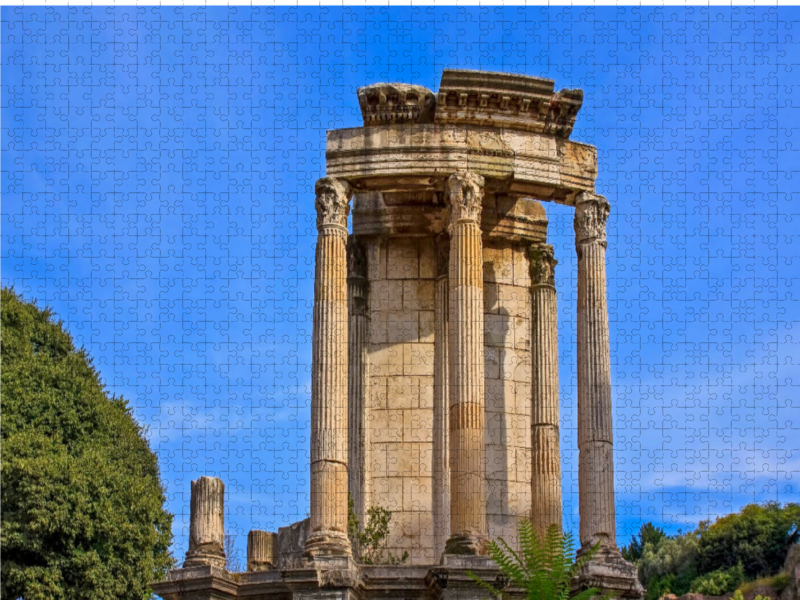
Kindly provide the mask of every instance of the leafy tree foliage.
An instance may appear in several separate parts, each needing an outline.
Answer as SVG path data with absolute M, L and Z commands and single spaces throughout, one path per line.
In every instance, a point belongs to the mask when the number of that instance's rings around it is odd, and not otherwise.
M 740 512 L 717 519 L 712 525 L 707 522 L 700 523 L 700 539 L 698 561 L 698 568 L 701 573 L 707 573 L 717 569 L 734 567 L 741 562 L 745 575 L 750 578 L 773 574 L 781 568 L 791 545 L 800 541 L 800 505 L 791 503 L 782 508 L 779 503 L 772 502 L 764 505 L 750 504 Z
M 638 562 L 640 580 L 647 589 L 646 600 L 656 600 L 668 592 L 679 595 L 689 592 L 692 581 L 697 577 L 697 559 L 698 537 L 694 532 L 672 537 L 664 536 L 656 542 L 645 542 L 642 555 Z
M 162 578 L 173 562 L 170 552 L 172 516 L 163 509 L 164 495 L 156 459 L 123 398 L 108 397 L 85 351 L 76 349 L 60 322 L 54 322 L 50 311 L 23 301 L 14 291 L 4 288 L 1 293 L 2 339 L 0 343 L 2 410 L 2 461 L 0 465 L 2 516 L 2 597 L 11 600 L 109 599 L 140 600 L 149 596 L 148 582 Z
M 645 545 L 649 543 L 656 546 L 666 535 L 663 529 L 655 526 L 650 521 L 641 526 L 638 536 L 632 536 L 631 541 L 629 545 L 621 549 L 622 556 L 630 562 L 634 563 L 640 559 L 644 550 Z
M 599 548 L 599 543 L 579 559 L 574 560 L 574 546 L 570 534 L 562 534 L 558 526 L 551 524 L 543 540 L 539 537 L 529 520 L 521 520 L 518 526 L 519 536 L 519 552 L 512 549 L 502 538 L 489 544 L 489 554 L 512 585 L 524 591 L 527 600 L 569 600 L 571 581 L 585 563 L 589 561 Z M 504 596 L 506 591 L 484 581 L 473 573 L 468 572 L 469 577 L 493 596 Z M 598 595 L 600 590 L 594 588 L 588 588 L 571 597 L 574 600 L 588 600 Z
M 791 545 L 800 542 L 800 506 L 792 503 L 782 506 L 776 503 L 768 503 L 764 505 L 750 504 L 739 512 L 717 519 L 713 524 L 702 521 L 696 531 L 676 536 L 665 536 L 662 531 L 647 524 L 642 527 L 638 539 L 634 538 L 625 551 L 627 559 L 634 561 L 638 566 L 640 580 L 647 589 L 646 600 L 656 600 L 668 592 L 678 595 L 691 591 L 708 595 L 720 595 L 734 591 L 747 581 L 755 578 L 776 574 L 781 570 Z

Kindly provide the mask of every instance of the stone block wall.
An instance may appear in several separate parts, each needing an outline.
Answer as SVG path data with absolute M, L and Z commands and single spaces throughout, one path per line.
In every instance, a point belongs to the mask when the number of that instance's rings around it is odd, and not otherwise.
M 519 518 L 529 518 L 531 507 L 531 356 L 530 331 L 531 303 L 529 261 L 526 247 L 522 245 L 499 245 L 490 243 L 484 244 L 484 272 L 485 424 L 487 495 L 487 522 L 489 539 L 501 537 L 514 546 L 517 536 L 517 525 Z
M 367 391 L 364 507 L 379 505 L 393 512 L 389 551 L 398 556 L 408 551 L 410 564 L 435 564 L 440 558 L 434 550 L 433 519 L 433 478 L 434 302 L 436 270 L 433 237 L 394 237 L 364 241 L 367 257 L 369 334 L 367 339 L 368 387 Z M 501 535 L 511 544 L 516 538 L 517 520 L 529 516 L 531 503 L 531 381 L 530 328 L 531 303 L 529 261 L 525 244 L 501 244 L 489 242 L 484 245 L 484 275 L 485 419 L 488 533 L 491 540 Z
M 392 511 L 392 527 L 388 550 L 398 556 L 409 551 L 409 564 L 430 564 L 434 563 L 432 497 L 434 332 L 434 288 L 435 268 L 433 238 L 390 238 L 368 242 L 369 318 L 369 397 L 367 415 L 370 442 L 368 464 L 370 471 L 366 506 L 380 505 Z

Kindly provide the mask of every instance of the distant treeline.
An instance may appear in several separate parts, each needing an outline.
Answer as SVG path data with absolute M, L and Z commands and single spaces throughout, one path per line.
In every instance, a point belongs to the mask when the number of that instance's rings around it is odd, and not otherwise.
M 789 578 L 780 573 L 790 547 L 800 541 L 800 505 L 793 503 L 783 505 L 773 502 L 762 505 L 749 504 L 738 513 L 719 518 L 713 523 L 702 521 L 696 530 L 671 536 L 651 523 L 645 523 L 622 552 L 626 559 L 637 564 L 640 581 L 647 589 L 646 600 L 656 600 L 668 592 L 680 596 L 690 591 L 706 595 L 718 596 L 733 592 L 749 582 L 760 579 L 780 592 L 789 582 Z

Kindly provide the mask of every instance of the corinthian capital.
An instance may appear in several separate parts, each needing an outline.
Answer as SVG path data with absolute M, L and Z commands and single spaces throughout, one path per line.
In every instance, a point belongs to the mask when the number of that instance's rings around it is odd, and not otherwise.
M 471 171 L 462 170 L 455 173 L 448 178 L 447 185 L 447 194 L 450 207 L 450 224 L 452 225 L 462 220 L 472 220 L 479 223 L 481 214 L 483 197 L 484 177 Z
M 598 242 L 605 245 L 606 241 L 606 224 L 610 209 L 610 205 L 605 197 L 583 191 L 578 197 L 575 210 L 574 227 L 577 243 L 588 242 Z
M 330 177 L 318 179 L 315 188 L 316 197 L 315 206 L 317 213 L 317 226 L 319 230 L 328 225 L 334 225 L 346 228 L 350 208 L 349 203 L 352 193 L 351 187 L 347 182 Z
M 546 244 L 538 244 L 530 247 L 529 253 L 530 261 L 530 272 L 532 285 L 555 285 L 555 266 L 559 263 L 554 257 L 554 250 L 552 245 Z

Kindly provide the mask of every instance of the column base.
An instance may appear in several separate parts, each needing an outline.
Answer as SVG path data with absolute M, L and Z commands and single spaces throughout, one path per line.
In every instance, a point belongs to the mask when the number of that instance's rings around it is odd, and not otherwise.
M 445 545 L 444 555 L 469 556 L 484 556 L 487 554 L 489 541 L 485 536 L 479 535 L 457 535 L 449 537 Z
M 209 544 L 210 547 L 201 547 L 197 549 L 188 551 L 184 563 L 183 568 L 203 567 L 215 567 L 221 569 L 225 569 L 226 565 L 226 558 L 220 546 L 216 544 Z
M 323 531 L 310 534 L 306 540 L 305 545 L 305 556 L 313 560 L 318 558 L 335 557 L 342 557 L 348 559 L 352 559 L 352 550 L 350 541 L 346 534 L 335 531 Z
M 644 597 L 645 591 L 638 579 L 638 574 L 636 566 L 626 561 L 616 547 L 612 548 L 602 546 L 591 559 L 578 573 L 571 586 L 573 594 L 589 588 L 598 588 L 601 594 L 609 594 L 611 598 L 619 600 L 639 600 Z M 589 548 L 581 548 L 577 554 L 578 559 L 587 552 Z

